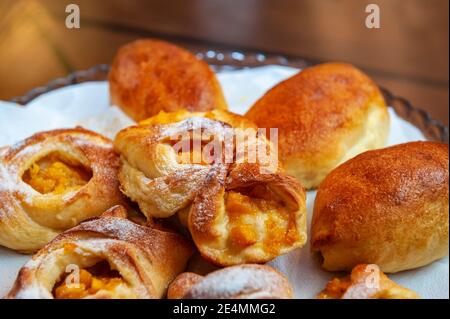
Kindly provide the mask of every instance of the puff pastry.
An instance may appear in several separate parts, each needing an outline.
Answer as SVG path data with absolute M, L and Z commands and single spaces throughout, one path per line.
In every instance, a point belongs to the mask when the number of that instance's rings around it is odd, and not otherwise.
M 366 75 L 352 65 L 337 63 L 326 63 L 304 69 L 299 73 L 278 84 L 270 90 L 251 107 L 245 116 L 261 127 L 273 127 L 278 128 L 279 138 L 279 151 L 287 173 L 297 178 L 307 189 L 316 188 L 329 172 L 340 164 L 364 151 L 383 147 L 386 143 L 389 131 L 389 114 L 382 94 L 374 82 Z
M 193 240 L 203 258 L 217 265 L 226 266 L 244 263 L 264 263 L 295 248 L 303 246 L 306 241 L 306 196 L 304 190 L 295 179 L 282 173 L 270 174 L 261 174 L 256 166 L 243 164 L 233 167 L 228 171 L 223 168 L 219 168 L 208 176 L 202 190 L 194 200 L 188 216 L 188 226 Z
M 2 151 L 0 155 L 0 245 L 23 252 L 32 252 L 42 247 L 62 231 L 74 226 L 83 220 L 98 215 L 113 205 L 122 203 L 123 199 L 117 177 L 119 158 L 114 151 L 111 141 L 98 134 L 79 128 L 73 129 L 57 130 L 39 133 Z
M 224 123 L 203 118 L 191 118 L 172 124 L 134 126 L 126 128 L 118 133 L 114 142 L 117 150 L 121 155 L 121 163 L 119 173 L 121 189 L 129 198 L 138 203 L 141 210 L 148 218 L 154 217 L 166 218 L 171 216 L 181 209 L 189 205 L 201 187 L 215 159 L 211 159 L 211 162 L 205 162 L 202 153 L 190 154 L 175 148 L 173 144 L 190 142 L 191 138 L 184 139 L 186 132 L 191 135 L 194 130 L 201 130 L 201 136 L 191 136 L 201 144 L 205 141 L 201 139 L 210 136 L 214 136 L 220 144 L 225 140 L 225 129 L 231 127 Z
M 135 121 L 140 121 L 157 114 L 161 111 L 175 111 L 181 109 L 187 109 L 193 111 L 208 111 L 214 109 L 227 109 L 227 105 L 219 82 L 207 63 L 198 59 L 188 51 L 168 42 L 152 39 L 142 39 L 124 45 L 117 53 L 112 63 L 109 75 L 109 82 L 111 101 L 117 105 Z
M 397 145 L 383 149 L 365 152 L 341 165 L 330 173 L 320 186 L 315 200 L 311 231 L 311 249 L 323 255 L 323 268 L 333 271 L 349 270 L 361 263 L 377 264 L 383 272 L 390 273 L 424 266 L 447 255 L 449 247 L 449 169 L 448 144 L 433 142 L 412 142 Z
M 265 262 L 304 244 L 306 240 L 306 222 L 305 191 L 296 180 L 285 175 L 280 166 L 270 162 L 270 156 L 267 162 L 249 161 L 247 146 L 239 150 L 235 143 L 231 144 L 231 164 L 223 160 L 225 155 L 221 153 L 210 162 L 195 163 L 191 158 L 196 155 L 191 152 L 182 161 L 169 136 L 188 134 L 187 142 L 193 144 L 196 140 L 201 144 L 206 135 L 206 142 L 210 141 L 208 136 L 212 135 L 219 144 L 226 144 L 227 130 L 232 126 L 216 119 L 221 113 L 211 113 L 208 117 L 192 117 L 186 118 L 186 114 L 170 115 L 162 114 L 139 125 L 125 129 L 118 134 L 115 141 L 116 148 L 121 155 L 121 165 L 119 178 L 123 192 L 139 205 L 144 214 L 149 218 L 166 218 L 176 214 L 188 229 L 202 256 L 217 265 L 233 265 L 238 263 Z M 272 146 L 265 137 L 254 141 L 264 149 L 270 150 Z M 195 136 L 194 129 L 201 129 L 201 136 Z M 243 126 L 248 125 L 243 122 L 233 124 Z M 267 163 L 274 170 L 265 169 Z M 182 121 L 167 124 L 174 119 Z M 203 154 L 205 148 L 200 148 Z
M 205 276 L 201 276 L 194 273 L 187 272 L 179 275 L 169 286 L 167 297 L 170 299 L 289 299 L 293 298 L 293 289 L 285 276 L 269 266 L 252 264 L 244 264 L 230 267 L 215 271 Z
M 201 187 L 208 173 L 212 166 L 224 164 L 226 156 L 231 161 L 245 162 L 246 148 L 236 151 L 234 139 L 228 138 L 232 128 L 251 129 L 255 137 L 254 142 L 256 148 L 266 149 L 268 154 L 274 154 L 272 144 L 263 136 L 258 136 L 254 124 L 244 118 L 229 112 L 216 110 L 211 112 L 195 113 L 184 111 L 165 113 L 161 112 L 156 116 L 142 122 L 137 126 L 128 127 L 117 134 L 114 144 L 116 149 L 121 155 L 121 165 L 119 176 L 122 191 L 130 198 L 137 203 L 144 214 L 148 217 L 166 218 L 189 205 Z M 213 140 L 219 151 L 205 160 L 204 146 Z M 269 169 L 278 170 L 280 166 L 277 161 L 273 161 L 274 156 L 267 156 L 262 164 Z M 191 147 L 189 152 L 184 152 L 181 148 L 186 144 Z M 214 153 L 215 149 L 211 149 L 207 155 Z M 198 150 L 193 147 L 199 145 Z
M 45 299 L 58 298 L 76 299 L 81 298 L 136 298 L 143 299 L 164 297 L 169 283 L 185 268 L 188 259 L 192 253 L 192 249 L 189 243 L 177 234 L 138 225 L 126 219 L 126 210 L 120 206 L 115 206 L 101 216 L 85 222 L 59 235 L 36 254 L 20 271 L 17 279 L 7 298 Z
M 372 265 L 362 264 L 354 267 L 350 275 L 343 278 L 336 278 L 330 281 L 325 288 L 317 297 L 319 299 L 416 299 L 420 298 L 415 292 L 399 285 L 387 277 L 384 273 L 380 271 L 378 265 Z

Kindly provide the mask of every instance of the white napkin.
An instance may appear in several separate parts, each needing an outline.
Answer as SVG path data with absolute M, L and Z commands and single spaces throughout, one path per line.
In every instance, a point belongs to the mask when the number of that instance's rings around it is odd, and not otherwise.
M 103 134 L 111 138 L 122 128 L 134 123 L 118 107 L 109 107 L 108 86 L 107 82 L 89 82 L 59 89 L 43 95 L 35 99 L 24 108 L 8 102 L 0 102 L 0 147 L 11 144 L 39 131 L 80 125 Z M 242 114 L 261 96 L 272 86 L 299 71 L 298 70 L 279 66 L 268 66 L 256 68 L 222 72 L 218 75 L 231 111 Z M 312 298 L 323 289 L 330 278 L 343 274 L 330 273 L 322 270 L 317 256 L 310 253 L 309 243 L 304 247 L 296 250 L 269 263 L 287 275 L 294 288 L 297 298 Z M 424 298 L 449 298 L 449 268 L 448 257 L 425 267 L 392 275 L 389 276 L 399 283 L 418 292 Z M 30 257 L 18 254 L 0 247 L 0 297 L 8 292 L 20 268 Z M 419 129 L 398 117 L 390 108 L 391 127 L 388 145 L 418 140 L 426 140 Z M 315 190 L 307 193 L 308 221 L 308 229 L 315 196 Z

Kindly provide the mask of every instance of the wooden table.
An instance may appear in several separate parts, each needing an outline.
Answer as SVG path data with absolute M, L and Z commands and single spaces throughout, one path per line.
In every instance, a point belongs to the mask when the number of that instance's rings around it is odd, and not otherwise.
M 258 50 L 308 58 L 314 62 L 331 61 L 343 61 L 352 63 L 366 71 L 381 85 L 402 96 L 448 125 L 449 104 L 448 77 L 448 10 L 449 2 L 445 0 L 366 0 L 273 0 L 179 0 L 127 1 L 111 0 L 107 1 L 23 0 L 0 0 L 0 99 L 10 99 L 52 79 L 63 76 L 75 70 L 84 69 L 99 63 L 109 63 L 118 47 L 134 39 L 142 37 L 157 37 L 170 40 L 188 47 L 219 48 L 231 48 L 244 50 Z M 65 25 L 65 6 L 70 3 L 77 3 L 81 10 L 81 29 L 67 29 Z M 369 29 L 365 27 L 366 5 L 377 2 L 381 11 L 381 29 Z

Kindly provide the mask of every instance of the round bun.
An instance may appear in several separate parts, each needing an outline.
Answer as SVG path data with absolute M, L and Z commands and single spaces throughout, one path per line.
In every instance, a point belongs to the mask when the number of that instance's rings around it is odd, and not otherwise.
M 350 270 L 356 265 L 362 263 L 378 264 L 382 271 L 391 273 L 423 266 L 447 255 L 449 247 L 448 219 L 449 201 L 449 171 L 448 144 L 433 142 L 412 142 L 378 150 L 366 152 L 346 162 L 329 174 L 319 187 L 315 202 L 311 233 L 312 250 L 320 252 L 323 257 L 323 268 L 333 271 Z
M 383 147 L 387 138 L 389 130 L 389 116 L 383 97 L 378 88 L 367 76 L 353 66 L 347 64 L 329 63 L 308 68 L 275 86 L 253 105 L 245 116 L 262 128 L 278 128 L 280 158 L 289 174 L 297 178 L 308 189 L 317 187 L 329 172 L 341 163 L 354 156 L 367 150 Z
M 119 107 L 135 121 L 141 121 L 162 111 L 170 112 L 185 108 L 191 111 L 208 111 L 216 108 L 221 109 L 227 109 L 226 103 L 220 85 L 213 72 L 205 62 L 199 60 L 188 51 L 167 42 L 149 39 L 135 41 L 124 46 L 119 50 L 113 61 L 109 76 L 111 102 Z

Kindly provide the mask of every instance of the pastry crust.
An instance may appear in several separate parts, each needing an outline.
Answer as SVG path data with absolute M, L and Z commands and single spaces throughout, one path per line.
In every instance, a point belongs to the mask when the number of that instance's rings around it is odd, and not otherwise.
M 288 174 L 297 178 L 307 189 L 316 188 L 329 172 L 343 162 L 367 150 L 383 147 L 387 139 L 389 130 L 389 115 L 382 94 L 376 85 L 363 73 L 351 65 L 335 63 L 327 63 L 305 69 L 296 75 L 280 83 L 270 90 L 252 106 L 245 116 L 261 127 L 270 128 L 278 128 L 280 156 Z
M 148 218 L 154 217 L 163 218 L 169 217 L 180 210 L 189 206 L 196 195 L 200 190 L 212 166 L 223 165 L 226 161 L 224 157 L 236 162 L 246 162 L 246 149 L 237 150 L 232 139 L 227 138 L 233 129 L 251 130 L 249 134 L 255 134 L 255 148 L 267 149 L 269 154 L 275 155 L 273 146 L 264 136 L 259 135 L 254 124 L 241 116 L 226 111 L 216 110 L 209 112 L 188 112 L 184 110 L 176 112 L 168 113 L 162 112 L 157 115 L 142 122 L 138 125 L 126 128 L 118 133 L 114 142 L 116 150 L 121 154 L 121 165 L 119 175 L 122 192 L 138 204 L 141 210 Z M 206 163 L 200 163 L 203 155 L 198 153 L 199 157 L 180 162 L 179 151 L 176 146 L 180 147 L 190 143 L 192 150 L 195 144 L 209 143 L 212 139 L 219 145 L 221 153 Z M 258 157 L 258 165 L 264 169 L 278 171 L 281 167 L 274 156 L 269 156 L 262 161 Z
M 238 165 L 231 168 L 229 172 L 222 168 L 210 172 L 202 190 L 195 199 L 189 213 L 188 220 L 189 231 L 202 257 L 216 265 L 227 266 L 245 263 L 264 263 L 305 244 L 307 238 L 306 229 L 306 195 L 304 190 L 295 179 L 282 173 L 272 174 L 260 174 L 256 166 L 248 165 Z
M 121 155 L 121 163 L 119 173 L 119 179 L 123 193 L 139 204 L 140 210 L 148 217 L 166 218 L 171 216 L 181 209 L 187 207 L 201 188 L 212 165 L 201 165 L 200 163 L 180 162 L 178 150 L 173 147 L 180 140 L 183 144 L 189 137 L 184 134 L 197 130 L 202 130 L 202 136 L 215 136 L 219 142 L 223 142 L 226 129 L 231 127 L 224 123 L 203 118 L 190 118 L 177 123 L 156 125 L 143 125 L 128 127 L 117 134 L 114 144 L 116 149 Z
M 183 225 L 187 227 L 202 257 L 215 264 L 222 266 L 243 263 L 263 263 L 303 245 L 306 240 L 306 198 L 305 191 L 295 179 L 285 175 L 279 166 L 271 162 L 272 158 L 268 156 L 267 163 L 258 159 L 251 161 L 247 151 L 254 145 L 270 151 L 273 146 L 265 137 L 258 138 L 241 148 L 235 143 L 231 143 L 231 164 L 223 159 L 227 157 L 225 152 L 213 152 L 217 155 L 212 162 L 200 164 L 180 162 L 177 151 L 169 140 L 170 136 L 188 136 L 184 143 L 190 145 L 205 140 L 210 143 L 210 135 L 214 136 L 214 141 L 226 148 L 227 134 L 232 126 L 215 119 L 220 117 L 216 113 L 202 117 L 188 117 L 184 114 L 168 115 L 163 114 L 140 125 L 123 130 L 116 136 L 115 147 L 121 155 L 121 166 L 119 175 L 122 191 L 140 206 L 142 212 L 149 218 L 167 218 L 177 213 Z M 237 117 L 231 117 L 237 126 L 251 125 Z M 193 133 L 198 129 L 202 131 L 200 137 Z M 181 121 L 170 124 L 172 120 Z M 218 110 L 220 116 L 224 113 Z
M 39 133 L 4 150 L 0 156 L 0 244 L 9 248 L 24 252 L 31 252 L 41 248 L 62 231 L 71 227 L 88 218 L 99 215 L 105 210 L 114 205 L 122 203 L 124 199 L 119 189 L 119 183 L 117 177 L 119 162 L 119 157 L 114 151 L 112 143 L 109 139 L 88 130 L 78 128 L 57 130 Z M 92 177 L 79 187 L 63 189 L 59 192 L 51 191 L 47 193 L 40 192 L 23 180 L 27 170 L 49 154 L 54 154 L 77 162 L 92 173 Z
M 196 274 L 187 272 L 179 275 L 170 285 L 168 291 L 168 298 L 171 299 L 293 299 L 293 289 L 285 276 L 269 266 L 253 264 L 244 264 L 230 267 L 215 271 L 205 276 L 201 276 Z
M 114 271 L 120 275 L 120 283 L 112 287 L 99 289 L 94 292 L 90 291 L 84 298 L 136 298 L 143 299 L 164 297 L 168 285 L 185 267 L 188 259 L 192 253 L 192 249 L 189 243 L 177 234 L 138 225 L 126 219 L 126 210 L 120 206 L 115 206 L 106 212 L 99 218 L 94 218 L 66 231 L 58 236 L 37 253 L 20 271 L 17 279 L 7 298 L 43 299 L 54 298 L 56 292 L 54 288 L 68 270 L 67 266 L 83 269 L 90 267 L 102 261 L 106 261 Z
M 448 144 L 433 142 L 411 142 L 364 153 L 344 163 L 328 175 L 319 188 L 315 202 L 311 234 L 312 250 L 320 252 L 324 258 L 323 265 L 325 269 L 334 271 L 351 269 L 356 265 L 362 263 L 378 264 L 383 272 L 391 273 L 423 266 L 448 255 L 448 223 L 449 197 Z
M 388 278 L 384 273 L 380 271 L 377 265 L 360 264 L 354 267 L 350 275 L 343 278 L 336 278 L 330 281 L 325 288 L 317 297 L 319 299 L 419 299 L 420 297 L 413 291 L 403 287 Z
M 191 111 L 208 111 L 214 109 L 228 109 L 219 83 L 214 73 L 205 62 L 198 59 L 188 51 L 167 42 L 151 39 L 142 39 L 130 43 L 120 48 L 113 61 L 109 75 L 110 95 L 112 103 L 121 107 L 123 111 L 136 121 L 141 121 L 162 111 L 170 112 L 185 108 Z
M 168 112 L 160 111 L 158 114 L 140 122 L 139 125 L 152 125 L 169 124 L 179 122 L 187 119 L 196 117 L 201 118 L 205 118 L 225 123 L 229 125 L 234 128 L 241 129 L 249 129 L 247 128 L 257 129 L 257 126 L 251 121 L 243 116 L 231 112 L 226 110 L 217 109 L 207 112 L 191 112 L 187 110 L 184 109 L 172 112 Z

